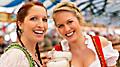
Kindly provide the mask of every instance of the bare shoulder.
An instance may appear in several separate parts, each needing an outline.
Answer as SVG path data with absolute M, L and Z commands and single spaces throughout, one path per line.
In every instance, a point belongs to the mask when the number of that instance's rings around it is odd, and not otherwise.
M 110 45 L 107 39 L 108 38 L 102 37 L 104 36 L 99 36 L 101 43 L 102 47 L 104 47 Z

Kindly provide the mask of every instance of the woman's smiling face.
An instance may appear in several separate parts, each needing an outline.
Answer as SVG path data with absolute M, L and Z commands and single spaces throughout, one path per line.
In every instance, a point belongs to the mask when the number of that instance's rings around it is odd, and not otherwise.
M 20 28 L 21 27 L 23 31 L 22 35 L 29 39 L 33 41 L 42 41 L 44 38 L 45 33 L 48 28 L 47 19 L 47 13 L 44 7 L 38 6 L 34 6 L 30 8 L 27 15 L 24 20 L 24 22 L 20 24 Z
M 57 28 L 60 34 L 64 37 L 69 41 L 73 41 L 77 39 L 80 35 L 80 31 L 81 27 L 80 29 L 80 24 L 78 19 L 74 13 L 69 11 L 58 11 L 60 12 L 56 12 L 53 17 Z

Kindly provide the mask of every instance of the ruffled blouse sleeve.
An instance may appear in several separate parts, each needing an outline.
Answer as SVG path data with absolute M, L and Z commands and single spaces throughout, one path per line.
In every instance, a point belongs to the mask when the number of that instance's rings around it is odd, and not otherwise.
M 109 41 L 109 45 L 104 47 L 103 50 L 104 56 L 106 60 L 107 64 L 107 66 L 111 66 L 116 65 L 116 62 L 119 56 L 119 54 L 117 50 L 115 49 L 113 49 L 112 44 L 109 40 L 108 43 Z
M 29 63 L 25 55 L 21 50 L 17 49 L 11 49 L 7 51 L 2 55 L 1 54 L 0 61 L 0 67 L 29 67 Z

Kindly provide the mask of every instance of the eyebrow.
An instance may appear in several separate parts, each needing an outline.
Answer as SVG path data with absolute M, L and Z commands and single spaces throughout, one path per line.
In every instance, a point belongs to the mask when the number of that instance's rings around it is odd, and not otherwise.
M 48 18 L 48 16 L 44 15 L 34 15 L 30 17 L 39 17 Z
M 68 21 L 72 19 L 73 18 L 69 18 L 69 19 L 66 20 Z
M 41 15 L 43 14 L 39 15 L 40 16 L 42 16 L 48 18 L 50 16 L 46 15 Z
M 45 18 L 49 18 L 51 16 L 45 15 L 42 16 Z
M 73 18 L 69 18 L 68 20 L 67 18 L 67 22 L 72 19 Z M 58 25 L 62 25 L 60 24 L 55 24 Z
M 71 21 L 72 19 L 73 18 L 69 18 L 68 20 L 67 18 L 67 22 Z
M 57 27 L 63 24 L 56 24 Z

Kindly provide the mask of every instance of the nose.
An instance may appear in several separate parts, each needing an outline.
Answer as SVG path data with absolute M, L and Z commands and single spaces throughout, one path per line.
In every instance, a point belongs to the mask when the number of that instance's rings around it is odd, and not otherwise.
M 70 30 L 70 26 L 69 25 L 65 25 L 65 31 L 69 31 Z
M 44 26 L 44 22 L 41 20 L 39 20 L 37 24 L 37 26 L 42 27 Z

